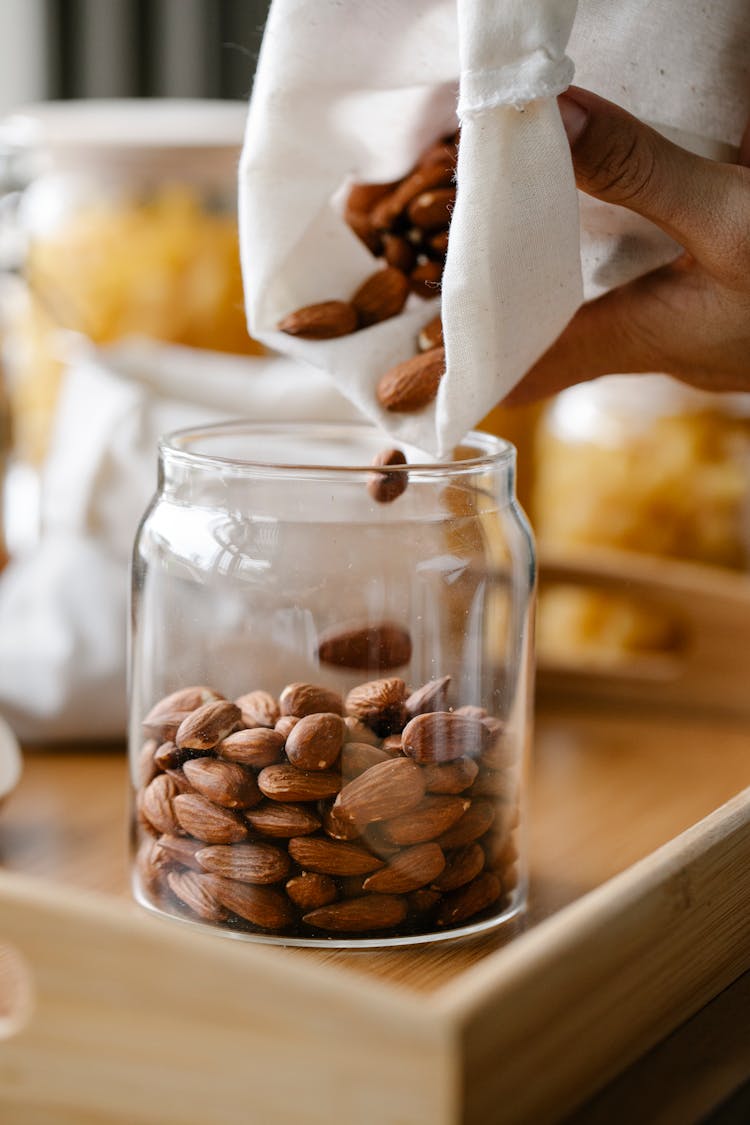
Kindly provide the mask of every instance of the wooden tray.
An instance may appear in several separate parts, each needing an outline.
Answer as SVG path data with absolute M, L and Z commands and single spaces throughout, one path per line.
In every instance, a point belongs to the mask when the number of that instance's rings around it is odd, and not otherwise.
M 33 997 L 26 1012 L 22 990 L 16 1008 L 8 981 L 20 978 L 15 966 L 0 961 L 0 1015 L 17 1013 L 20 1028 L 0 1045 L 0 1118 L 4 1125 L 62 1125 L 256 1122 L 260 1125 L 349 1122 L 359 1125 L 444 1125 L 555 1121 L 740 975 L 750 964 L 750 789 L 588 894 L 579 892 L 730 791 L 749 773 L 747 731 L 680 722 L 647 725 L 625 715 L 612 720 L 585 716 L 541 721 L 534 795 L 537 808 L 529 931 L 431 947 L 356 954 L 283 949 L 215 939 L 149 916 L 111 895 L 94 895 L 15 872 L 0 875 L 0 940 L 21 955 Z M 124 791 L 124 762 L 81 756 L 42 764 L 29 759 L 27 782 L 46 771 L 71 777 L 70 788 L 50 786 L 47 805 L 38 785 L 5 810 L 0 847 L 17 850 L 25 870 L 38 870 L 44 829 L 57 804 L 71 803 L 50 842 L 62 853 L 78 839 L 93 871 L 92 843 L 112 850 L 111 828 Z M 64 873 L 83 883 L 83 868 Z M 102 788 L 105 775 L 117 785 Z
M 676 644 L 668 651 L 622 653 L 617 660 L 578 656 L 569 646 L 564 656 L 538 652 L 537 687 L 541 697 L 624 703 L 641 707 L 676 707 L 750 716 L 750 575 L 707 565 L 599 547 L 561 552 L 539 545 L 541 591 L 548 585 L 568 586 L 631 598 L 638 607 L 668 617 L 676 631 Z

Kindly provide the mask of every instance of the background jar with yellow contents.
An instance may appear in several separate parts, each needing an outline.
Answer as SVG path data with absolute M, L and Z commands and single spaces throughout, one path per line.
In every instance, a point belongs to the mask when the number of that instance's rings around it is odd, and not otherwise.
M 629 552 L 691 562 L 721 569 L 750 572 L 750 395 L 705 394 L 662 375 L 611 376 L 570 388 L 546 405 L 536 435 L 534 484 L 531 508 L 536 531 L 546 548 L 580 556 L 595 547 L 619 550 L 625 575 Z M 617 660 L 629 652 L 666 651 L 680 643 L 680 633 L 671 617 L 632 599 L 625 585 L 621 594 L 562 586 L 546 588 L 541 598 L 538 625 L 540 651 L 546 655 Z
M 14 221 L 23 243 L 16 265 L 17 278 L 5 302 L 4 343 L 17 455 L 36 464 L 44 458 L 65 355 L 65 333 L 75 332 L 101 347 L 135 335 L 192 347 L 241 354 L 261 350 L 248 336 L 244 316 L 236 223 L 236 171 L 246 112 L 244 103 L 165 100 L 49 103 L 15 113 L 1 127 L 3 145 L 24 155 L 29 181 L 17 198 Z

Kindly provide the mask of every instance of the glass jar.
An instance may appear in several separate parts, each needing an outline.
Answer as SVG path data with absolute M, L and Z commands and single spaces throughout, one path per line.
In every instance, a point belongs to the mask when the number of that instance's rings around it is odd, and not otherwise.
M 427 464 L 410 446 L 399 449 L 409 463 L 372 469 L 384 436 L 369 425 L 303 424 L 287 426 L 228 424 L 173 435 L 160 443 L 158 491 L 142 522 L 134 550 L 130 752 L 134 805 L 134 888 L 137 899 L 151 909 L 235 935 L 289 944 L 355 946 L 404 944 L 477 932 L 517 915 L 525 903 L 524 766 L 530 723 L 534 551 L 529 528 L 514 496 L 514 447 L 487 434 L 471 433 L 450 462 Z
M 541 419 L 536 436 L 534 493 L 532 507 L 535 530 L 544 544 L 564 552 L 599 546 L 750 571 L 750 395 L 711 394 L 688 387 L 664 375 L 610 376 L 570 388 L 551 401 Z M 653 605 L 642 606 L 624 591 L 620 597 L 607 592 L 557 586 L 546 588 L 540 600 L 539 652 L 567 660 L 592 656 L 613 660 L 632 652 L 665 652 L 682 645 L 684 633 L 679 622 Z
M 236 216 L 236 172 L 246 116 L 246 103 L 167 99 L 50 102 L 19 109 L 0 123 L 0 166 L 5 169 L 6 198 L 0 226 L 0 250 L 16 276 L 4 298 L 4 344 L 19 456 L 34 465 L 44 458 L 66 352 L 66 331 L 78 332 L 102 347 L 134 334 L 190 347 L 245 354 L 263 350 L 246 334 Z

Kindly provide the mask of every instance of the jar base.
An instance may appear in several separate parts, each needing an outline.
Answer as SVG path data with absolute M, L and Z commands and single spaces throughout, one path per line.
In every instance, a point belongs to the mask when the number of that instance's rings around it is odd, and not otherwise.
M 232 929 L 224 926 L 214 925 L 168 911 L 154 904 L 143 891 L 135 877 L 132 886 L 133 895 L 137 903 L 151 913 L 201 932 L 241 941 L 286 947 L 361 950 L 423 945 L 476 936 L 499 927 L 521 917 L 526 910 L 526 889 L 518 886 L 509 897 L 508 905 L 498 914 L 459 927 L 428 933 L 373 937 L 320 937 L 306 938 L 293 935 L 278 935 Z

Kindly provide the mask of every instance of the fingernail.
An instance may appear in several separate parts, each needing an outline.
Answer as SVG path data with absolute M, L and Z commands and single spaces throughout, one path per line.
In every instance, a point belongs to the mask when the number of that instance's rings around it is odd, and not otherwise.
M 563 125 L 571 147 L 577 142 L 584 130 L 589 120 L 589 115 L 587 110 L 577 102 L 563 94 L 558 97 L 558 105 Z

